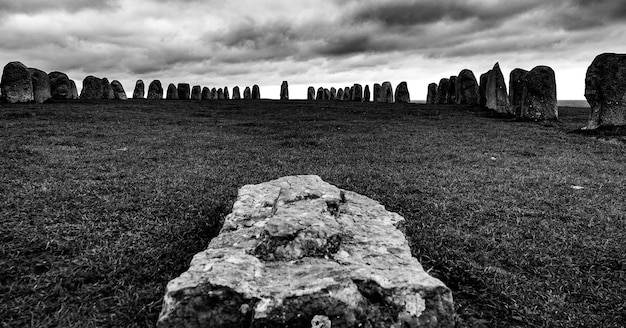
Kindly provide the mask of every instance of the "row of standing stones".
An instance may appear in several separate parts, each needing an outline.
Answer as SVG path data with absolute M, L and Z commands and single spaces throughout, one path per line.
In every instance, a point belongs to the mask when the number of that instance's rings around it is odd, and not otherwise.
M 307 90 L 307 100 L 312 101 L 333 101 L 331 100 L 342 101 L 369 102 L 372 97 L 369 85 L 366 85 L 364 89 L 361 84 L 354 84 L 354 86 L 336 89 L 334 87 L 330 88 L 319 87 L 316 92 L 315 88 L 311 85 Z M 386 103 L 393 103 L 395 98 L 395 103 L 410 103 L 410 95 L 408 90 L 408 86 L 406 82 L 402 82 L 396 87 L 394 95 L 392 84 L 388 81 L 381 84 L 376 83 L 373 87 L 373 102 Z M 282 82 L 281 89 L 281 100 L 289 100 L 288 85 L 287 80 Z

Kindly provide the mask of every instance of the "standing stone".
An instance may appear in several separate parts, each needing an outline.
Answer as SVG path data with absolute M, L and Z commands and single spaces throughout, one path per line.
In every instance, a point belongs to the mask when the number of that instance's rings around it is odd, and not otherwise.
M 373 98 L 375 103 L 377 103 L 382 102 L 382 88 L 380 84 L 376 83 L 375 83 L 373 87 Z
M 39 103 L 43 103 L 47 101 L 52 98 L 51 93 L 50 80 L 48 74 L 38 69 L 34 68 L 28 68 L 31 78 L 33 90 L 33 98 L 35 102 Z
M 472 71 L 467 69 L 463 69 L 459 74 L 456 79 L 456 95 L 457 93 L 456 102 L 457 104 L 478 105 L 480 100 L 479 91 L 479 86 L 475 76 Z
M 128 99 L 124 89 L 122 85 L 118 80 L 115 80 L 111 82 L 111 88 L 113 91 L 114 95 L 114 99 L 119 100 L 126 100 Z
M 337 91 L 336 100 L 343 101 L 344 99 L 344 90 L 341 88 L 340 87 Z
M 594 129 L 605 126 L 621 126 L 626 125 L 626 54 L 605 53 L 597 56 L 587 70 L 585 82 L 585 96 L 591 107 L 591 111 L 588 123 L 583 129 Z
M 218 93 L 216 88 L 214 86 L 211 90 L 211 99 L 216 100 L 218 100 Z
M 2 77 L 0 81 L 0 86 L 2 97 L 10 103 L 21 103 L 33 101 L 34 97 L 33 86 L 30 73 L 27 67 L 20 62 L 15 61 L 9 63 L 4 67 Z
M 252 89 L 252 94 L 251 96 L 253 100 L 259 100 L 261 99 L 260 90 L 259 86 L 255 84 Z
M 488 108 L 500 114 L 513 114 L 513 113 L 510 107 L 505 80 L 498 63 L 496 63 L 493 69 L 488 72 L 487 84 L 485 89 L 486 94 L 487 108 Z
M 521 111 L 521 118 L 536 121 L 541 121 L 558 120 L 558 111 L 555 72 L 548 66 L 537 66 L 527 73 L 524 79 L 524 83 Z
M 177 87 L 178 97 L 178 99 L 183 100 L 189 100 L 190 98 L 190 84 L 186 83 L 179 83 Z
M 335 100 L 336 98 L 337 91 L 336 88 L 332 87 L 331 86 L 330 93 L 330 100 Z
M 330 90 L 326 88 L 324 90 L 324 100 L 330 100 L 331 97 Z
M 113 100 L 115 99 L 115 94 L 111 85 L 108 79 L 106 78 L 102 78 L 102 99 Z
M 312 327 L 418 327 L 455 327 L 455 314 L 452 293 L 441 281 L 429 275 L 411 252 L 407 238 L 398 227 L 403 225 L 404 217 L 388 211 L 380 203 L 357 193 L 340 189 L 323 181 L 317 176 L 290 176 L 260 184 L 243 186 L 218 236 L 212 239 L 207 248 L 193 257 L 188 270 L 167 284 L 157 328 L 195 327 Z
M 436 104 L 437 88 L 438 87 L 436 83 L 430 83 L 428 86 L 427 94 L 427 98 L 426 103 L 429 104 Z
M 71 81 L 68 76 L 64 73 L 55 71 L 48 74 L 49 79 L 50 81 L 51 95 L 53 99 L 72 99 L 73 97 L 72 86 Z
M 289 100 L 288 82 L 287 81 L 283 81 L 281 85 L 280 98 L 280 100 Z
M 79 99 L 79 94 L 77 90 L 77 87 L 75 81 L 70 79 L 69 81 L 70 83 L 70 87 L 71 93 L 70 91 L 71 97 L 71 99 Z
M 309 86 L 307 90 L 307 100 L 312 101 L 310 100 L 315 100 L 316 93 L 315 92 L 315 88 L 313 86 Z
M 150 99 L 162 99 L 164 91 L 161 82 L 158 80 L 153 80 L 149 85 L 147 98 Z
M 207 87 L 203 87 L 202 90 L 201 95 L 201 99 L 204 100 L 210 100 L 211 98 L 211 90 Z
M 364 90 L 363 99 L 364 102 L 370 102 L 370 99 L 371 97 L 369 85 L 366 85 Z
M 449 85 L 448 92 L 446 95 L 446 104 L 456 104 L 456 89 L 457 77 L 452 75 L 449 79 Z
M 344 98 L 345 96 L 347 101 L 352 101 L 353 96 L 354 92 L 354 87 L 347 87 L 344 89 L 347 89 L 347 94 L 345 91 L 344 94 Z
M 173 100 L 177 100 L 178 98 L 178 91 L 176 87 L 173 83 L 170 83 L 168 86 L 167 92 L 166 99 Z
M 410 103 L 410 96 L 407 83 L 407 82 L 402 81 L 396 88 L 395 93 L 395 99 L 396 103 Z
M 96 99 L 103 99 L 104 95 L 104 89 L 105 91 L 104 83 L 103 79 L 98 78 L 91 75 L 84 78 L 80 98 L 83 99 L 87 99 L 91 100 Z M 68 92 L 72 92 L 69 89 Z M 69 85 L 69 78 L 68 83 Z
M 195 85 L 192 87 L 191 94 L 191 99 L 194 100 L 201 100 L 202 98 L 202 87 L 199 85 Z
M 240 88 L 237 86 L 236 85 L 233 89 L 233 93 L 232 98 L 234 100 L 239 100 L 241 99 Z
M 516 117 L 520 118 L 522 115 L 522 102 L 524 90 L 524 80 L 528 71 L 520 68 L 516 68 L 510 72 L 509 87 L 509 93 L 510 103 L 512 110 L 515 114 Z
M 245 100 L 250 100 L 251 98 L 251 92 L 250 87 L 246 86 L 246 89 L 245 87 L 243 95 Z
M 316 97 L 316 101 L 320 101 L 324 100 L 324 89 L 323 87 L 319 87 L 317 91 Z
M 362 102 L 363 98 L 363 94 L 362 85 L 358 84 L 354 84 L 353 86 L 353 90 L 351 100 L 357 102 Z
M 488 72 L 481 74 L 480 78 L 479 91 L 479 96 L 480 106 L 486 107 L 487 104 L 486 91 L 489 72 Z
M 390 82 L 386 81 L 387 82 L 382 83 L 381 90 L 381 102 L 384 103 L 393 103 L 393 90 L 392 86 Z
M 217 99 L 220 100 L 224 100 L 225 98 L 224 92 L 222 88 L 218 88 L 217 91 Z
M 133 93 L 133 99 L 143 99 L 145 94 L 145 89 L 144 82 L 140 79 L 136 81 L 136 84 Z
M 224 98 L 225 100 L 229 100 L 230 99 L 230 95 L 228 87 L 224 87 Z
M 436 100 L 435 99 L 436 104 L 445 104 L 446 102 L 446 98 L 449 91 L 449 86 L 450 82 L 448 78 L 442 78 L 439 83 L 437 91 Z

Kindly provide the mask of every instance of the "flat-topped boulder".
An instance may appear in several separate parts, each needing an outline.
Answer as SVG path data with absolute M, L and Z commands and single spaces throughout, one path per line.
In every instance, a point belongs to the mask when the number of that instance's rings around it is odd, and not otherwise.
M 114 95 L 115 100 L 127 100 L 127 96 L 124 89 L 122 85 L 118 80 L 115 80 L 111 82 L 111 87 L 113 91 Z
M 533 121 L 551 121 L 558 120 L 558 112 L 557 95 L 555 73 L 552 68 L 545 66 L 537 66 L 530 71 L 524 76 L 523 85 L 523 94 L 522 98 L 520 118 Z
M 176 85 L 175 85 L 172 83 L 171 82 L 168 86 L 167 90 L 166 99 L 171 100 L 177 100 L 178 98 L 178 93 Z
M 194 100 L 201 100 L 202 96 L 202 87 L 199 85 L 195 85 L 192 87 L 191 94 L 191 99 Z
M 455 90 L 456 88 L 456 103 L 466 105 L 478 105 L 480 102 L 479 87 L 478 83 L 474 74 L 471 70 L 467 69 L 463 69 L 457 76 Z
M 41 70 L 34 68 L 28 68 L 31 78 L 33 90 L 33 100 L 38 103 L 43 103 L 47 101 L 52 98 L 51 92 L 50 81 L 49 77 L 47 73 Z
M 73 99 L 72 82 L 66 74 L 58 71 L 53 71 L 48 74 L 50 82 L 51 95 L 53 99 Z
M 136 81 L 136 84 L 133 93 L 133 99 L 143 99 L 145 94 L 145 86 L 143 80 L 140 79 Z
M 587 70 L 585 82 L 585 97 L 591 107 L 591 111 L 588 123 L 584 129 L 595 129 L 600 127 L 617 126 L 621 126 L 626 125 L 626 54 L 605 53 L 597 56 Z
M 15 61 L 5 64 L 0 82 L 1 97 L 10 103 L 23 103 L 33 101 L 34 97 L 33 87 L 30 73 L 27 66 L 26 66 L 20 62 Z
M 397 104 L 398 103 L 410 103 L 410 96 L 407 83 L 407 82 L 402 81 L 396 88 L 394 97 Z
M 178 83 L 177 87 L 178 99 L 181 100 L 189 100 L 190 98 L 191 88 L 189 83 Z
M 354 192 L 339 189 L 316 176 L 288 176 L 262 184 L 242 186 L 232 211 L 226 218 L 220 234 L 211 241 L 207 249 L 195 255 L 188 270 L 167 284 L 157 328 L 180 327 L 312 327 L 384 327 L 454 327 L 454 309 L 451 291 L 440 281 L 428 275 L 412 255 L 406 238 L 399 228 L 404 220 L 400 215 L 388 211 L 378 202 Z
M 164 91 L 161 82 L 158 80 L 153 80 L 149 85 L 147 97 L 147 99 L 162 99 Z
M 381 101 L 379 102 L 386 103 L 393 103 L 393 88 L 390 82 L 387 81 L 382 83 L 381 88 Z
M 233 100 L 237 100 L 241 99 L 240 87 L 236 86 L 233 88 L 233 93 L 232 98 Z
M 499 63 L 495 63 L 494 68 L 487 73 L 487 79 L 485 91 L 486 99 L 486 107 L 494 111 L 499 114 L 514 114 L 510 106 L 506 84 L 505 80 L 500 68 Z
M 439 83 L 437 88 L 436 101 L 435 99 L 436 104 L 446 104 L 448 92 L 449 92 L 450 80 L 447 78 L 442 78 Z
M 256 100 L 262 99 L 261 98 L 260 92 L 260 88 L 259 86 L 255 84 L 252 89 L 251 99 Z
M 436 104 L 437 87 L 438 87 L 436 83 L 431 83 L 428 85 L 427 94 L 427 98 L 426 103 L 429 104 Z
M 288 83 L 287 81 L 283 81 L 281 85 L 280 94 L 280 100 L 289 100 L 289 96 Z

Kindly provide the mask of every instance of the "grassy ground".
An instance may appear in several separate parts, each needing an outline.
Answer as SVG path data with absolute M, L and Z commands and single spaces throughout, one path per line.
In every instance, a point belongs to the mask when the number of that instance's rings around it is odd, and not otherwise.
M 562 108 L 562 122 L 546 125 L 495 118 L 478 109 L 458 106 L 284 102 L 253 102 L 131 101 L 123 102 L 76 102 L 39 105 L 0 105 L 0 317 L 1 327 L 153 327 L 159 312 L 166 282 L 185 271 L 193 254 L 205 248 L 231 207 L 239 186 L 294 174 L 317 174 L 329 182 L 374 198 L 405 217 L 413 253 L 431 274 L 443 280 L 453 290 L 459 327 L 621 327 L 626 321 L 626 142 L 624 130 L 615 129 L 587 135 L 576 131 L 586 123 L 588 109 Z

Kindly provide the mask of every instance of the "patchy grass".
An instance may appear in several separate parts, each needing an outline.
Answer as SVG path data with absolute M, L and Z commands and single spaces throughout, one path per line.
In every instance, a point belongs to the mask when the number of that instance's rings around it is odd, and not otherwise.
M 123 102 L 72 102 L 41 105 L 0 105 L 0 321 L 3 327 L 51 326 L 72 327 L 151 327 L 157 320 L 166 283 L 186 270 L 192 256 L 206 247 L 231 207 L 240 186 L 294 174 L 317 174 L 330 183 L 371 197 L 404 216 L 413 253 L 431 274 L 441 279 L 453 290 L 459 327 L 621 327 L 626 321 L 626 204 L 626 145 L 621 131 L 597 132 L 591 135 L 576 132 L 586 123 L 588 109 L 563 108 L 559 123 L 537 124 L 489 117 L 481 109 L 456 106 L 259 101 L 131 101 Z

